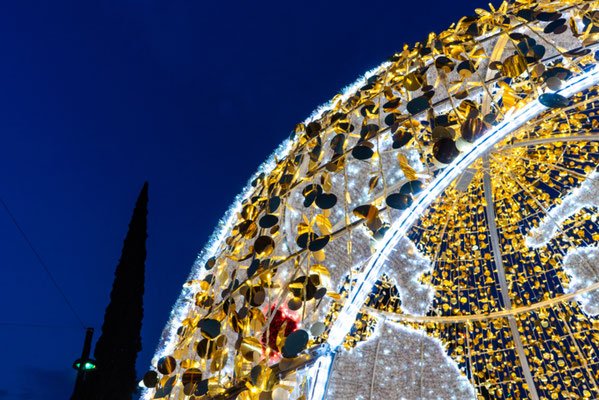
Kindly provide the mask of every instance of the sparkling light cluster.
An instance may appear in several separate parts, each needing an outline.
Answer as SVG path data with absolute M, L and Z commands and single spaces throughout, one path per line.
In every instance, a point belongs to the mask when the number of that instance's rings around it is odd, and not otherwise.
M 360 344 L 350 351 L 339 352 L 335 357 L 332 375 L 329 384 L 327 398 L 343 400 L 360 400 L 415 399 L 446 400 L 468 400 L 476 398 L 474 389 L 466 377 L 460 372 L 456 363 L 448 357 L 440 341 L 427 335 L 426 333 L 380 320 L 377 332 L 368 342 Z
M 406 237 L 393 249 L 388 259 L 385 272 L 392 276 L 400 293 L 402 308 L 403 312 L 410 315 L 425 315 L 433 299 L 434 289 L 429 285 L 423 284 L 421 280 L 423 275 L 431 272 L 432 268 L 432 264 L 430 260 L 422 255 L 411 240 Z
M 573 293 L 587 288 L 590 286 L 599 282 L 599 248 L 595 247 L 579 247 L 567 253 L 563 261 L 563 267 L 566 273 L 572 277 L 571 281 L 566 293 Z M 579 294 L 576 299 L 581 305 L 583 310 L 590 315 L 595 315 L 599 314 L 599 291 L 595 290 L 588 292 Z
M 539 226 L 532 229 L 526 239 L 525 244 L 529 247 L 537 248 L 547 245 L 559 232 L 561 224 L 567 219 L 584 208 L 594 208 L 599 207 L 599 174 L 593 171 L 580 186 L 567 196 L 563 200 L 560 204 L 552 208 L 548 214 L 543 219 Z

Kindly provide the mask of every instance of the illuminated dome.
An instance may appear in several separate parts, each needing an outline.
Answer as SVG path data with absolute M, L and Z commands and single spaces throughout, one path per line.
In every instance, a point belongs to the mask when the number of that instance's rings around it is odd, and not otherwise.
M 599 312 L 599 231 L 596 212 L 599 205 L 599 175 L 595 172 L 599 159 L 599 69 L 595 68 L 599 26 L 598 3 L 578 0 L 504 3 L 497 10 L 480 11 L 394 55 L 304 122 L 260 169 L 217 228 L 211 242 L 198 259 L 165 330 L 150 372 L 144 378 L 144 399 L 397 399 L 599 399 L 599 327 L 595 317 Z

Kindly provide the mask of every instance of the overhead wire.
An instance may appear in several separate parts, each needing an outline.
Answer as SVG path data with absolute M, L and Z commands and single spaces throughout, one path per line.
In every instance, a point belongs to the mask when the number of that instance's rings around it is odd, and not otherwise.
M 81 318 L 68 298 L 47 266 L 38 252 L 35 248 L 30 240 L 2 198 L 0 196 L 0 202 L 5 210 L 20 233 L 34 254 L 36 258 L 63 299 L 83 329 L 87 329 Z
M 0 322 L 0 327 L 4 327 L 27 328 L 37 328 L 60 329 L 75 329 L 79 330 L 81 326 L 75 325 L 66 325 L 54 324 L 34 323 L 12 322 Z

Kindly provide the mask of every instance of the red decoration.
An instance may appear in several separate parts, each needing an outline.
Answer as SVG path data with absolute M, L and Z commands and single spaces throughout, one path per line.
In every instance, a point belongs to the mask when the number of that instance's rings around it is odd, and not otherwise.
M 277 338 L 282 328 L 284 323 L 286 323 L 285 327 L 284 336 L 286 337 L 291 333 L 297 329 L 297 324 L 298 318 L 297 314 L 287 308 L 285 304 L 276 311 L 267 331 L 263 335 L 261 341 L 263 345 L 266 344 L 267 333 L 268 332 L 268 346 L 270 348 L 276 352 L 280 352 L 281 349 L 278 348 L 276 344 Z M 274 312 L 274 305 L 270 310 Z

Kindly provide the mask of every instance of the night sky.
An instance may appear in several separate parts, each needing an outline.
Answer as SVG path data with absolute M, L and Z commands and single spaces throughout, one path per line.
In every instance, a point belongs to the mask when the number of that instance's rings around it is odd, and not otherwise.
M 412 44 L 432 31 L 440 31 L 478 7 L 488 8 L 485 1 L 341 1 L 261 2 L 120 0 L 122 1 L 4 1 L 0 10 L 0 197 L 4 200 L 86 325 L 96 329 L 94 340 L 98 338 L 116 266 L 137 196 L 145 180 L 149 181 L 149 204 L 143 349 L 138 358 L 138 377 L 146 371 L 164 325 L 194 260 L 216 224 L 256 168 L 287 137 L 294 126 L 364 72 L 375 67 L 407 43 Z M 73 360 L 80 356 L 84 332 L 4 209 L 0 207 L 0 400 L 69 399 L 74 383 Z

